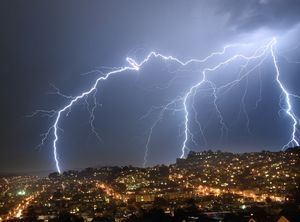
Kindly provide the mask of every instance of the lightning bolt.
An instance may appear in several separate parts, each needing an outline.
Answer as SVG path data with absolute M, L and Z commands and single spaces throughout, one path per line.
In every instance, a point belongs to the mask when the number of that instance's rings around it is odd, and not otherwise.
M 179 97 L 168 103 L 164 106 L 158 107 L 152 107 L 152 109 L 145 115 L 140 118 L 140 120 L 144 119 L 145 118 L 154 110 L 160 110 L 158 116 L 151 126 L 149 132 L 146 143 L 145 147 L 145 151 L 144 158 L 143 167 L 145 167 L 147 163 L 147 159 L 149 151 L 149 148 L 153 132 L 155 128 L 158 124 L 162 121 L 163 117 L 167 111 L 177 112 L 183 110 L 179 108 L 176 108 L 176 103 L 181 101 L 181 98 Z M 174 106 L 174 108 L 171 107 Z
M 100 135 L 97 131 L 94 122 L 95 118 L 95 114 L 94 114 L 96 109 L 99 105 L 97 101 L 96 95 L 97 91 L 97 89 L 96 88 L 92 95 L 93 103 L 91 108 L 90 105 L 88 101 L 87 100 L 87 96 L 85 99 L 86 104 L 88 113 L 90 114 L 90 118 L 89 121 L 91 130 L 94 135 L 95 135 L 99 142 L 102 142 L 102 139 Z
M 291 145 L 296 146 L 294 145 L 299 146 L 299 143 L 296 136 L 297 130 L 297 126 L 299 122 L 299 120 L 295 114 L 293 110 L 292 105 L 290 99 L 290 97 L 298 97 L 299 99 L 299 96 L 294 94 L 290 94 L 280 79 L 280 73 L 277 61 L 274 50 L 274 46 L 276 43 L 277 42 L 275 38 L 274 42 L 275 43 L 271 45 L 271 52 L 272 58 L 274 65 L 276 73 L 276 80 L 280 88 L 285 101 L 286 107 L 281 106 L 281 108 L 285 111 L 287 115 L 292 121 L 292 133 L 290 141 L 282 147 L 282 151 L 283 150 L 287 148 Z
M 229 90 L 246 78 L 265 61 L 269 51 L 271 54 L 276 73 L 276 79 L 282 94 L 286 106 L 281 105 L 281 109 L 283 109 L 292 122 L 292 132 L 290 141 L 282 147 L 284 149 L 290 145 L 299 145 L 296 134 L 299 120 L 295 114 L 289 97 L 300 98 L 298 95 L 289 93 L 283 84 L 280 80 L 280 74 L 274 50 L 274 47 L 277 42 L 275 38 L 256 50 L 250 57 L 242 54 L 236 54 L 213 66 L 204 68 L 200 74 L 200 80 L 191 86 L 184 95 L 180 96 L 163 106 L 153 108 L 146 116 L 155 110 L 159 110 L 158 116 L 150 128 L 146 143 L 146 147 L 144 159 L 144 167 L 146 164 L 152 135 L 155 128 L 161 121 L 167 111 L 180 111 L 184 113 L 184 137 L 182 145 L 180 158 L 185 158 L 187 149 L 189 150 L 188 144 L 190 140 L 195 143 L 194 138 L 195 137 L 190 127 L 190 102 L 191 108 L 194 113 L 194 121 L 198 126 L 205 144 L 206 142 L 202 126 L 200 122 L 197 118 L 198 114 L 194 105 L 195 101 L 195 97 L 199 89 L 206 83 L 212 91 L 213 103 L 221 128 L 221 137 L 228 131 L 228 127 L 220 109 L 218 105 L 218 94 L 223 90 Z M 32 116 L 40 113 L 49 117 L 54 118 L 54 124 L 44 133 L 41 146 L 53 131 L 53 136 L 52 145 L 54 158 L 57 171 L 61 173 L 60 163 L 57 150 L 58 150 L 57 143 L 59 139 L 59 132 L 58 134 L 60 120 L 70 112 L 73 105 L 83 99 L 87 102 L 88 96 L 93 95 L 93 107 L 88 106 L 88 110 L 90 115 L 90 123 L 92 131 L 100 141 L 100 136 L 97 132 L 94 123 L 95 118 L 94 113 L 97 107 L 96 93 L 98 85 L 111 77 L 111 76 L 123 73 L 127 71 L 138 72 L 143 65 L 153 58 L 157 58 L 166 61 L 172 61 L 184 67 L 192 63 L 204 63 L 217 56 L 223 56 L 229 48 L 240 46 L 241 44 L 226 45 L 222 51 L 212 53 L 203 59 L 192 59 L 184 61 L 172 56 L 167 56 L 151 51 L 142 61 L 138 62 L 132 58 L 127 57 L 126 60 L 129 66 L 109 68 L 110 71 L 105 73 L 101 72 L 101 76 L 97 78 L 91 87 L 77 96 L 65 96 L 56 88 L 56 93 L 61 95 L 70 100 L 65 106 L 58 110 L 38 110 L 31 115 Z M 244 73 L 240 72 L 238 78 L 226 84 L 217 87 L 215 83 L 208 78 L 210 73 L 214 72 L 225 66 L 237 60 L 241 60 L 245 62 L 243 68 L 247 67 L 251 61 L 259 60 L 258 64 Z M 241 100 L 244 103 L 247 87 Z M 247 125 L 249 125 L 248 115 L 245 113 L 247 120 Z M 177 107 L 179 102 L 180 108 Z M 244 113 L 246 108 L 243 108 Z
M 205 68 L 202 72 L 202 79 L 190 88 L 188 92 L 185 95 L 183 100 L 185 116 L 184 129 L 185 129 L 184 134 L 184 139 L 183 144 L 181 150 L 182 152 L 180 158 L 184 158 L 185 156 L 186 150 L 189 150 L 187 143 L 192 134 L 189 128 L 189 124 L 190 120 L 189 121 L 188 101 L 190 97 L 194 95 L 195 91 L 201 87 L 204 83 L 208 83 L 212 86 L 213 90 L 214 102 L 213 101 L 218 116 L 221 127 L 222 135 L 223 135 L 224 130 L 227 130 L 227 127 L 224 121 L 224 119 L 219 108 L 217 104 L 217 96 L 216 92 L 217 90 L 213 83 L 207 79 L 207 73 L 213 72 L 226 65 L 238 59 L 246 60 L 247 63 L 252 60 L 262 58 L 270 48 L 274 41 L 274 39 L 265 46 L 255 51 L 254 55 L 250 56 L 246 56 L 241 54 L 237 54 L 222 62 L 210 68 Z M 252 69 L 238 79 L 231 82 L 220 88 L 224 88 L 234 84 L 238 83 L 252 71 Z

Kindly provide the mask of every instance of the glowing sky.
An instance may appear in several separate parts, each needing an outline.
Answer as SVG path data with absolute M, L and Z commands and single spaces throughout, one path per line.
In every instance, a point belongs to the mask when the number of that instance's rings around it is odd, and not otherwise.
M 51 84 L 56 85 L 65 95 L 76 95 L 91 86 L 93 81 L 106 69 L 101 66 L 117 67 L 126 65 L 126 57 L 130 56 L 138 61 L 152 51 L 175 56 L 183 60 L 205 57 L 213 51 L 221 51 L 225 44 L 242 43 L 247 45 L 228 53 L 232 55 L 237 52 L 248 54 L 261 43 L 275 36 L 278 40 L 277 51 L 282 80 L 292 93 L 300 94 L 299 81 L 299 65 L 293 61 L 300 61 L 299 45 L 297 41 L 300 33 L 300 6 L 296 0 L 248 1 L 229 0 L 223 1 L 130 1 L 105 1 L 47 2 L 32 1 L 20 2 L 6 2 L 0 7 L 2 34 L 0 38 L 1 74 L 1 128 L 0 171 L 45 170 L 54 168 L 51 145 L 51 139 L 38 151 L 34 148 L 42 141 L 39 135 L 48 130 L 52 120 L 40 117 L 29 118 L 25 116 L 37 109 L 59 109 L 69 100 L 50 93 L 55 91 Z M 140 119 L 153 107 L 165 104 L 187 90 L 189 86 L 200 78 L 199 73 L 203 66 L 192 65 L 178 72 L 178 65 L 154 59 L 137 74 L 128 73 L 112 78 L 99 88 L 95 124 L 101 138 L 101 142 L 92 134 L 89 125 L 89 116 L 84 102 L 76 104 L 68 117 L 63 119 L 59 154 L 63 160 L 64 168 L 86 167 L 101 164 L 125 164 L 142 165 L 147 137 L 151 126 L 159 113 L 155 112 L 145 118 Z M 267 149 L 279 151 L 289 138 L 291 129 L 290 122 L 283 112 L 279 112 L 280 91 L 275 80 L 275 72 L 270 55 L 263 64 L 248 78 L 248 89 L 245 97 L 246 79 L 231 90 L 220 96 L 219 104 L 229 129 L 228 134 L 221 139 L 220 134 L 220 126 L 213 109 L 211 95 L 204 86 L 198 93 L 195 107 L 204 129 L 205 141 L 202 137 L 196 125 L 190 125 L 195 132 L 195 144 L 188 145 L 193 150 L 218 149 L 239 152 Z M 171 163 L 179 156 L 182 139 L 183 114 L 169 112 L 154 131 L 148 157 L 148 164 Z M 236 77 L 242 63 L 236 62 L 219 70 L 213 77 L 218 84 L 223 84 Z M 300 100 L 292 99 L 296 114 L 300 115 Z M 247 127 L 247 117 L 242 109 L 246 109 L 249 117 L 249 133 Z M 245 99 L 245 108 L 240 104 Z M 219 57 L 215 62 L 221 62 Z

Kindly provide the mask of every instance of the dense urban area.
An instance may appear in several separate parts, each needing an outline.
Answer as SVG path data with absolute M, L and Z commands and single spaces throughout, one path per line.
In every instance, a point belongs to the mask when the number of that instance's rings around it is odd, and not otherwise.
M 62 174 L 52 173 L 47 177 L 25 176 L 4 176 L 0 178 L 0 221 L 95 221 L 187 221 L 252 221 L 299 221 L 300 209 L 299 183 L 300 179 L 300 148 L 290 148 L 285 151 L 277 152 L 265 151 L 239 154 L 217 151 L 190 152 L 186 159 L 177 159 L 176 163 L 168 166 L 162 165 L 145 168 L 140 168 L 131 166 L 87 168 L 81 171 L 67 171 Z

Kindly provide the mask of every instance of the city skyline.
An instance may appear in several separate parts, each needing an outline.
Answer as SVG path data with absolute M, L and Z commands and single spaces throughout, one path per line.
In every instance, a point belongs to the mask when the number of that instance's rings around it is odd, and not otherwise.
M 219 221 L 239 222 L 250 221 L 251 218 L 257 221 L 277 221 L 282 215 L 292 222 L 299 220 L 299 197 L 299 160 L 300 152 L 299 148 L 290 148 L 285 151 L 275 152 L 266 151 L 255 153 L 236 154 L 218 151 L 189 152 L 186 159 L 178 158 L 174 164 L 168 166 L 162 165 L 153 167 L 141 168 L 131 166 L 117 167 L 106 166 L 81 170 L 72 170 L 66 171 L 61 174 L 54 172 L 45 177 L 29 176 L 9 176 L 0 178 L 0 221 L 29 221 L 65 221 L 69 217 L 74 218 L 72 221 L 133 221 L 149 221 L 149 216 L 154 217 L 150 221 L 180 221 L 185 220 L 191 222 L 197 221 L 201 222 L 206 221 L 214 222 Z

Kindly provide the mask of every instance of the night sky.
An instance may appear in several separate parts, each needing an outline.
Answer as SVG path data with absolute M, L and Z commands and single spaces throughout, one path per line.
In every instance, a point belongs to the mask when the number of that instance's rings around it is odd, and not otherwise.
M 234 0 L 180 1 L 176 0 L 164 1 L 124 0 L 82 1 L 26 1 L 2 0 L 0 4 L 0 71 L 1 75 L 0 156 L 0 172 L 19 172 L 55 170 L 51 143 L 53 139 L 52 133 L 42 147 L 36 148 L 41 141 L 41 134 L 47 131 L 55 119 L 38 115 L 31 118 L 27 117 L 37 109 L 56 110 L 64 106 L 69 100 L 54 94 L 53 84 L 64 94 L 75 96 L 89 88 L 106 67 L 127 66 L 126 57 L 129 56 L 139 61 L 151 51 L 175 56 L 183 60 L 205 57 L 213 51 L 220 51 L 227 43 L 237 43 L 256 44 L 261 41 L 268 40 L 275 36 L 278 40 L 277 50 L 278 62 L 282 81 L 291 93 L 300 95 L 300 64 L 292 61 L 300 61 L 300 4 L 298 0 Z M 178 96 L 182 96 L 195 81 L 200 80 L 202 66 L 192 66 L 180 71 L 176 64 L 153 59 L 138 72 L 127 72 L 114 76 L 98 86 L 97 100 L 99 104 L 95 113 L 95 126 L 101 137 L 100 143 L 92 133 L 89 125 L 89 117 L 84 100 L 75 104 L 68 117 L 64 117 L 60 123 L 58 151 L 63 169 L 79 168 L 102 165 L 142 165 L 148 133 L 159 112 L 154 112 L 146 118 L 141 118 L 154 106 L 161 106 Z M 275 69 L 269 56 L 259 69 L 253 72 L 248 80 L 248 90 L 245 97 L 245 108 L 249 116 L 249 133 L 246 126 L 247 120 L 241 102 L 247 84 L 245 80 L 228 92 L 220 96 L 218 102 L 226 123 L 230 128 L 227 135 L 221 138 L 220 129 L 212 104 L 212 98 L 205 87 L 197 93 L 195 104 L 199 119 L 203 125 L 207 142 L 204 142 L 195 124 L 191 123 L 190 127 L 194 134 L 196 143 L 189 142 L 189 148 L 196 151 L 211 149 L 238 152 L 259 151 L 264 149 L 278 151 L 291 137 L 291 122 L 284 112 L 279 112 L 280 91 L 275 80 Z M 159 125 L 155 128 L 150 145 L 147 165 L 172 163 L 180 156 L 183 137 L 183 126 L 184 116 L 182 112 L 167 112 Z M 241 64 L 237 62 L 223 68 L 214 74 L 217 80 L 224 83 L 236 73 Z M 296 116 L 300 116 L 300 99 L 291 99 Z M 91 102 L 91 97 L 86 100 Z

